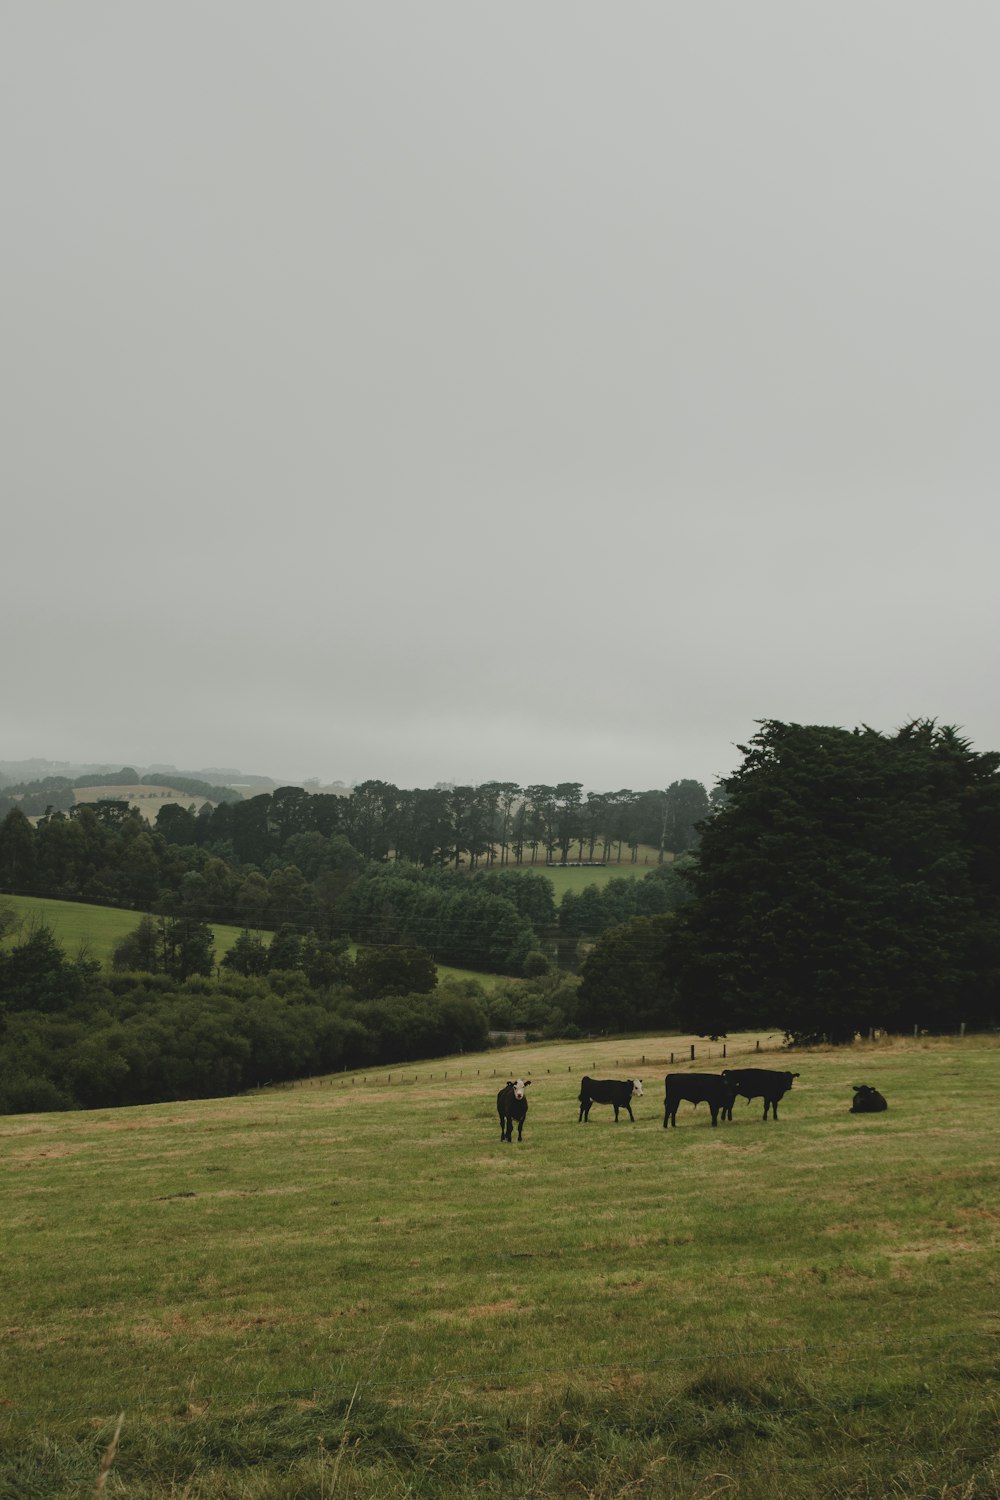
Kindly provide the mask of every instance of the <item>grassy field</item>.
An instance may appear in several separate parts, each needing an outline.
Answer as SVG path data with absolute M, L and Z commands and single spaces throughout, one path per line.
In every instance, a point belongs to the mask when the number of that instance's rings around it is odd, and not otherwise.
M 172 804 L 198 809 L 206 804 L 214 808 L 217 804 L 203 797 L 171 787 L 168 783 L 154 785 L 123 783 L 112 786 L 79 787 L 74 789 L 74 800 L 76 804 L 91 804 L 108 799 L 126 801 L 150 823 L 155 823 L 160 808 L 165 805 Z
M 49 899 L 11 895 L 2 895 L 0 901 L 13 907 L 21 921 L 22 934 L 32 921 L 41 921 L 50 926 L 57 940 L 71 958 L 83 948 L 89 955 L 108 966 L 115 946 L 137 926 L 142 914 L 138 912 Z M 215 923 L 211 926 L 215 936 L 215 960 L 218 964 L 238 938 L 242 928 Z M 438 965 L 439 980 L 449 977 L 461 979 L 475 978 L 488 990 L 502 982 L 501 976 L 477 973 L 444 965 Z
M 657 866 L 657 852 L 643 846 L 638 850 L 639 862 L 633 865 L 627 858 L 620 864 L 611 864 L 600 866 L 546 865 L 542 864 L 502 867 L 506 870 L 541 873 L 552 882 L 557 905 L 566 891 L 578 892 L 591 885 L 603 886 L 615 878 L 642 878 Z
M 336 1497 L 660 1497 L 807 1500 L 830 1497 L 996 1500 L 1000 1485 L 997 1429 L 1000 1205 L 997 1040 L 904 1041 L 794 1055 L 798 1079 L 775 1125 L 740 1101 L 731 1124 L 711 1129 L 706 1111 L 683 1105 L 676 1130 L 662 1130 L 662 1074 L 679 1038 L 509 1048 L 498 1061 L 533 1080 L 523 1144 L 501 1145 L 494 1103 L 496 1054 L 374 1076 L 231 1099 L 129 1110 L 0 1119 L 5 1254 L 0 1401 L 0 1498 L 107 1495 L 140 1500 L 303 1500 Z M 641 1068 L 648 1086 L 634 1126 L 596 1105 L 589 1125 L 576 1124 L 581 1072 L 633 1074 Z M 886 1116 L 850 1116 L 851 1084 L 873 1082 L 890 1100 Z M 107 1473 L 98 1472 L 121 1412 L 121 1439 Z
M 88 955 L 105 965 L 109 965 L 114 947 L 137 926 L 143 914 L 139 912 L 38 897 L 2 895 L 0 901 L 14 908 L 22 924 L 22 932 L 32 921 L 45 923 L 51 928 L 56 939 L 70 957 L 74 957 L 83 946 Z M 218 963 L 234 944 L 242 930 L 238 927 L 215 923 L 211 926 L 215 936 L 215 958 Z

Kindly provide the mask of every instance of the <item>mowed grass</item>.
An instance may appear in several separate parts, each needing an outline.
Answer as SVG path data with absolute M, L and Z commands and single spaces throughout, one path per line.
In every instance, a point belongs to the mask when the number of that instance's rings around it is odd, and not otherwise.
M 762 1123 L 760 1103 L 736 1105 L 733 1124 L 711 1129 L 706 1109 L 682 1106 L 676 1130 L 662 1130 L 662 1080 L 670 1050 L 687 1052 L 687 1038 L 527 1047 L 408 1069 L 390 1086 L 372 1076 L 219 1101 L 0 1121 L 5 1258 L 0 1399 L 0 1497 L 91 1496 L 119 1412 L 125 1423 L 103 1493 L 109 1496 L 284 1500 L 294 1497 L 734 1496 L 744 1500 L 845 1496 L 980 1500 L 998 1495 L 1000 1136 L 995 1100 L 1000 1048 L 995 1039 L 889 1043 L 794 1054 L 800 1076 L 775 1122 Z M 577 1124 L 579 1076 L 645 1076 L 635 1126 L 595 1105 L 589 1125 Z M 492 1069 L 533 1077 L 524 1142 L 500 1144 Z M 886 1116 L 850 1116 L 851 1084 L 875 1083 L 890 1100 Z M 731 1039 L 729 1060 L 783 1065 L 781 1054 L 751 1058 Z

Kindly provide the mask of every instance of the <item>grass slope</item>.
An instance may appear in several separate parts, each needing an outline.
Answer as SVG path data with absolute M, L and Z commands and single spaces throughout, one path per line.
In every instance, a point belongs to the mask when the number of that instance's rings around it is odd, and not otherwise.
M 0 901 L 13 907 L 20 919 L 22 933 L 33 920 L 46 923 L 69 956 L 75 956 L 82 946 L 89 955 L 109 967 L 114 947 L 136 927 L 142 916 L 139 912 L 50 899 L 2 894 Z M 218 964 L 240 936 L 242 928 L 213 922 L 212 927 L 215 938 L 215 960 Z M 487 990 L 503 982 L 502 976 L 475 972 L 439 964 L 438 978 L 476 979 Z M 14 941 L 13 933 L 8 941 Z
M 686 1500 L 893 1496 L 985 1500 L 1000 1487 L 997 1447 L 1000 1121 L 984 1103 L 995 1091 L 1000 1051 L 996 1041 L 908 1042 L 796 1055 L 799 1078 L 774 1124 L 740 1101 L 732 1124 L 712 1130 L 705 1110 L 683 1106 L 676 1130 L 662 1130 L 662 1077 L 672 1038 L 509 1049 L 501 1065 L 534 1078 L 523 1144 L 500 1145 L 491 1057 L 461 1059 L 462 1075 L 391 1086 L 371 1079 L 176 1106 L 0 1120 L 6 1264 L 0 1399 L 0 1497 L 91 1495 L 119 1411 L 126 1417 L 105 1494 L 145 1499 L 290 1500 L 294 1497 L 686 1496 Z M 634 1126 L 596 1105 L 589 1125 L 576 1124 L 581 1072 L 634 1074 L 643 1055 L 647 1089 Z M 851 1083 L 876 1083 L 891 1103 L 886 1116 L 850 1116 Z
M 143 914 L 135 911 L 36 897 L 2 895 L 0 901 L 13 906 L 22 924 L 22 929 L 32 922 L 43 922 L 51 928 L 58 942 L 70 957 L 74 957 L 83 945 L 89 956 L 108 966 L 115 946 L 136 928 Z M 237 940 L 242 929 L 224 924 L 213 923 L 216 962 L 220 961 Z

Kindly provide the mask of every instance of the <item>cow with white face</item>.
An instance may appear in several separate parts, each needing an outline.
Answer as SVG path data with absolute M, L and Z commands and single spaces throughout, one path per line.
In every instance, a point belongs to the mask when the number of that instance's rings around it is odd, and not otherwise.
M 517 1079 L 506 1084 L 497 1094 L 497 1108 L 500 1121 L 501 1141 L 512 1142 L 513 1124 L 517 1122 L 517 1139 L 521 1141 L 524 1121 L 527 1113 L 528 1105 L 525 1090 L 530 1084 L 530 1080 Z

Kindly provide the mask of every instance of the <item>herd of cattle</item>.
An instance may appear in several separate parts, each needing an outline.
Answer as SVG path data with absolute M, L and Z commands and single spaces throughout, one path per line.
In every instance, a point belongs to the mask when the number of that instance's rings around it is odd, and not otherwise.
M 731 1122 L 733 1105 L 738 1097 L 764 1100 L 763 1120 L 778 1119 L 778 1105 L 799 1073 L 758 1068 L 724 1070 L 721 1074 L 701 1073 L 669 1073 L 665 1079 L 664 1128 L 675 1127 L 678 1107 L 683 1102 L 708 1104 L 712 1126 L 717 1127 L 719 1115 Z M 632 1100 L 643 1096 L 641 1079 L 617 1080 L 596 1080 L 584 1075 L 580 1086 L 578 1123 L 589 1121 L 591 1106 L 595 1103 L 613 1106 L 615 1123 L 624 1108 L 633 1122 Z M 518 1079 L 507 1083 L 497 1094 L 497 1109 L 500 1121 L 501 1141 L 512 1142 L 514 1124 L 520 1142 L 528 1107 L 525 1091 L 531 1080 Z M 879 1091 L 868 1085 L 855 1085 L 852 1113 L 876 1113 L 887 1109 L 887 1102 Z

